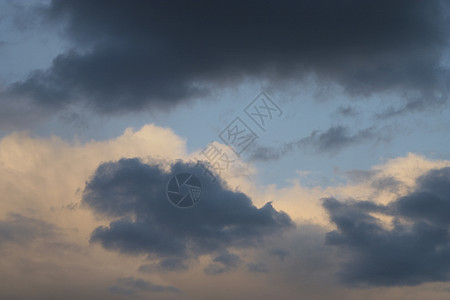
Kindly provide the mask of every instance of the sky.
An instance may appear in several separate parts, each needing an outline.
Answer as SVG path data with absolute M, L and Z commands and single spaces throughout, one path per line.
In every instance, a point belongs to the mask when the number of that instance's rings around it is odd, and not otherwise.
M 5 0 L 0 2 L 0 265 L 0 299 L 435 299 L 450 299 L 450 84 L 450 2 L 446 0 L 236 1 Z

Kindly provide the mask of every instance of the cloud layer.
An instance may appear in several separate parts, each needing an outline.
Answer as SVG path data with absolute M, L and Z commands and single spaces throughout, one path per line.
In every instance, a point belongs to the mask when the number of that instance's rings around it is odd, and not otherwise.
M 213 299 L 219 294 L 225 298 L 274 299 L 297 299 L 299 294 L 312 299 L 413 299 L 448 299 L 448 279 L 443 283 L 433 282 L 445 277 L 446 259 L 437 267 L 420 267 L 424 261 L 432 262 L 439 250 L 444 255 L 446 250 L 445 238 L 438 240 L 439 228 L 448 230 L 448 172 L 449 161 L 433 161 L 414 154 L 394 159 L 366 170 L 356 170 L 340 173 L 350 178 L 350 184 L 334 187 L 307 187 L 301 184 L 301 178 L 292 178 L 292 185 L 281 188 L 274 185 L 266 186 L 238 178 L 230 188 L 203 175 L 203 169 L 186 163 L 178 163 L 172 172 L 187 171 L 197 172 L 205 191 L 195 209 L 181 211 L 170 204 L 164 193 L 170 173 L 160 168 L 159 162 L 188 158 L 184 141 L 170 130 L 148 124 L 136 132 L 130 129 L 117 138 L 83 143 L 53 138 L 31 137 L 24 133 L 11 134 L 0 141 L 0 254 L 0 268 L 9 272 L 0 272 L 0 287 L 3 298 L 38 299 L 168 299 Z M 372 289 L 348 289 L 332 280 L 341 258 L 355 258 L 341 268 L 342 274 L 349 273 L 354 276 L 352 266 L 367 263 L 366 255 L 372 255 L 384 263 L 383 253 L 391 253 L 411 263 L 413 255 L 418 255 L 409 270 L 416 276 L 393 273 L 398 285 L 418 279 L 425 284 L 397 288 L 384 288 L 385 283 L 370 282 Z M 325 236 L 332 228 L 319 198 L 331 196 L 339 198 L 374 199 L 375 205 L 342 203 L 330 213 L 336 220 L 331 225 L 343 224 L 343 217 L 348 217 L 350 224 L 372 223 L 371 215 L 380 219 L 373 221 L 376 232 L 365 231 L 363 237 L 386 237 L 385 246 L 395 245 L 393 236 L 405 242 L 405 252 L 392 251 L 373 253 L 355 242 L 355 234 L 349 230 L 337 231 L 341 244 L 325 245 Z M 170 252 L 164 255 L 156 245 L 148 246 L 149 236 L 168 242 Z M 100 234 L 97 242 L 88 244 L 97 227 L 110 234 L 110 240 Z M 85 185 L 91 197 L 84 209 L 81 204 Z M 296 223 L 296 230 L 286 230 L 292 227 L 281 210 L 287 212 Z M 130 235 L 118 233 L 117 228 L 130 229 Z M 429 229 L 427 236 L 416 229 L 421 226 Z M 413 244 L 414 236 L 428 242 Z M 175 239 L 185 246 L 184 250 L 178 250 Z M 392 218 L 398 218 L 398 223 L 387 223 Z M 106 249 L 100 245 L 105 241 L 110 243 Z M 273 207 L 263 205 L 272 200 Z M 416 182 L 418 175 L 428 173 Z M 365 272 L 362 279 L 371 278 Z M 127 225 L 114 227 L 114 223 Z

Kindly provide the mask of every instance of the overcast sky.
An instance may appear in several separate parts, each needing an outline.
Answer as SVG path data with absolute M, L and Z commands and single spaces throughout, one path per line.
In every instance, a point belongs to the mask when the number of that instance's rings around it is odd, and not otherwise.
M 438 299 L 450 299 L 450 2 L 446 0 L 400 0 L 234 1 L 6 0 L 0 2 L 0 269 L 0 299 Z

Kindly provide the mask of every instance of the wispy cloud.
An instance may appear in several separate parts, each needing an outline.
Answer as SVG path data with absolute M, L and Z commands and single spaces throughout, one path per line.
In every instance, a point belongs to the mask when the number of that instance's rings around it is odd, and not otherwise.
M 384 142 L 388 142 L 391 138 L 391 134 L 389 128 L 385 127 L 380 130 L 373 126 L 352 133 L 348 127 L 342 126 L 334 126 L 323 132 L 317 130 L 312 132 L 309 136 L 283 144 L 282 146 L 276 147 L 258 146 L 250 149 L 249 161 L 266 161 L 277 160 L 286 155 L 298 150 L 307 152 L 313 150 L 315 153 L 333 155 L 341 151 L 346 148 L 368 142 L 377 143 L 381 141 Z

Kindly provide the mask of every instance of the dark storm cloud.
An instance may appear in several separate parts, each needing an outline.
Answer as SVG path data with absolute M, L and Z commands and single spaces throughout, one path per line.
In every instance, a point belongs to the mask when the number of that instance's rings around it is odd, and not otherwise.
M 346 126 L 334 126 L 323 132 L 317 130 L 312 132 L 309 136 L 293 141 L 286 143 L 279 147 L 273 147 L 259 146 L 250 150 L 249 160 L 254 161 L 266 161 L 277 160 L 286 155 L 298 149 L 308 151 L 312 150 L 316 153 L 323 153 L 333 155 L 337 153 L 345 148 L 363 143 L 369 141 L 375 142 L 384 141 L 388 141 L 390 133 L 386 128 L 380 130 L 373 127 L 366 128 L 353 133 Z
M 260 245 L 266 236 L 295 226 L 287 214 L 275 210 L 269 202 L 261 208 L 256 208 L 245 194 L 228 190 L 221 182 L 211 183 L 210 178 L 203 175 L 203 169 L 198 166 L 178 162 L 172 166 L 172 174 L 164 173 L 159 165 L 145 165 L 137 159 L 123 159 L 117 162 L 112 162 L 101 164 L 91 179 L 87 182 L 83 197 L 83 204 L 91 209 L 98 215 L 112 220 L 109 225 L 96 228 L 91 234 L 91 242 L 101 244 L 104 248 L 128 254 L 147 254 L 149 259 L 160 261 L 156 266 L 167 270 L 172 267 L 177 268 L 188 259 L 207 254 L 216 256 L 215 263 L 226 264 L 226 259 L 231 256 L 224 255 L 229 247 L 245 248 Z M 185 172 L 193 174 L 202 179 L 203 189 L 200 202 L 194 207 L 189 209 L 180 209 L 171 205 L 166 197 L 166 187 L 172 175 Z
M 315 74 L 320 79 L 333 81 L 341 85 L 351 94 L 358 95 L 387 90 L 407 90 L 416 91 L 432 103 L 436 93 L 447 94 L 448 70 L 439 66 L 440 57 L 447 46 L 447 36 L 445 20 L 446 3 L 439 1 L 401 0 L 362 1 L 358 0 L 278 1 L 120 1 L 54 0 L 44 14 L 47 19 L 67 22 L 66 35 L 73 43 L 73 48 L 57 57 L 48 69 L 35 71 L 25 80 L 11 85 L 3 96 L 30 96 L 40 106 L 56 109 L 78 102 L 87 103 L 99 112 L 134 111 L 149 107 L 168 108 L 186 100 L 206 95 L 214 85 L 236 82 L 244 78 L 268 79 L 273 81 L 299 79 L 308 74 Z
M 417 285 L 425 282 L 444 281 L 450 281 L 450 167 L 434 170 L 417 179 L 417 189 L 408 195 L 400 198 L 386 206 L 378 205 L 368 202 L 354 202 L 342 203 L 332 198 L 324 200 L 323 204 L 330 216 L 331 221 L 337 226 L 337 230 L 328 233 L 326 240 L 328 244 L 337 246 L 350 252 L 351 258 L 341 267 L 340 278 L 346 283 L 352 285 L 361 283 L 390 286 L 397 285 Z M 391 230 L 382 226 L 377 218 L 370 213 L 379 213 L 394 217 Z

